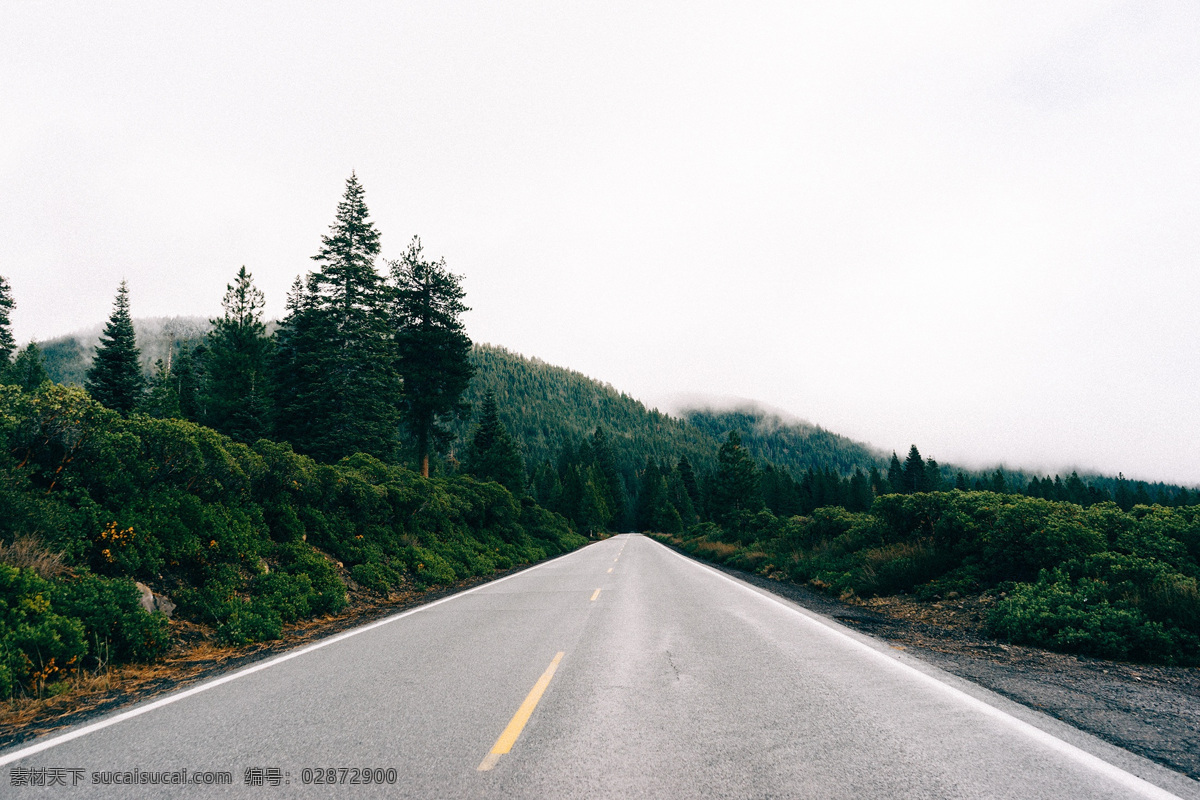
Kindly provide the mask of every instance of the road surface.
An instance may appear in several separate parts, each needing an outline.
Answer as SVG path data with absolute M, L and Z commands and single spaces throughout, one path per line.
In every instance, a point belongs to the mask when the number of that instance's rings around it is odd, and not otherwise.
M 641 535 L 622 535 L 516 574 L 349 632 L 195 687 L 0 754 L 0 797 L 60 797 L 617 798 L 1062 798 L 1200 797 L 1200 784 L 917 662 L 910 657 L 689 559 Z M 123 781 L 184 780 L 194 783 L 167 786 Z

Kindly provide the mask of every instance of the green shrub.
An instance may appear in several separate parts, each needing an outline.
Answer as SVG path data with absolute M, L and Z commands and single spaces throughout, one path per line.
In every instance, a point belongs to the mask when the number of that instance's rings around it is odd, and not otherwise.
M 1110 601 L 1107 597 L 1109 587 L 1104 582 L 1089 578 L 1072 579 L 1061 570 L 1043 571 L 1036 583 L 1016 585 L 1006 598 L 998 603 L 988 619 L 988 627 L 992 633 L 1015 642 L 1112 659 L 1134 658 L 1161 662 L 1195 664 L 1200 656 L 1200 641 L 1195 634 L 1147 618 L 1140 608 L 1126 600 Z
M 230 613 L 217 627 L 217 634 L 220 641 L 232 645 L 241 645 L 280 638 L 282 631 L 282 621 L 277 611 L 263 602 L 245 603 Z
M 108 579 L 92 575 L 83 575 L 58 583 L 52 590 L 53 605 L 58 612 L 80 621 L 83 626 L 85 640 L 89 645 L 89 662 L 94 665 L 102 658 L 110 658 L 116 662 L 133 661 L 144 662 L 154 660 L 167 652 L 170 643 L 167 618 L 161 612 L 147 613 L 140 603 L 141 594 L 131 579 Z
M 385 595 L 391 590 L 398 587 L 404 579 L 397 571 L 387 564 L 376 562 L 359 564 L 351 568 L 351 578 L 368 590 Z
M 310 607 L 313 614 L 332 614 L 344 608 L 347 602 L 346 589 L 333 564 L 312 549 L 301 544 L 280 545 L 277 549 L 281 570 L 293 575 L 305 574 L 311 587 Z
M 37 693 L 47 681 L 76 666 L 87 650 L 83 623 L 58 613 L 52 606 L 53 585 L 30 571 L 0 564 L 0 697 L 6 698 L 21 689 Z
M 282 572 L 274 572 L 258 576 L 252 583 L 251 596 L 263 607 L 273 610 L 279 617 L 282 623 L 290 623 L 309 616 L 312 611 L 313 601 L 318 598 L 308 573 L 289 574 Z

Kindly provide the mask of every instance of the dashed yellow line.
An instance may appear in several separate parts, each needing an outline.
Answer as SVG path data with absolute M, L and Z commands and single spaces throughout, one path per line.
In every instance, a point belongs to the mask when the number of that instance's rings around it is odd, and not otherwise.
M 598 597 L 602 589 L 598 588 L 594 591 L 594 592 L 590 599 L 591 601 L 595 601 Z
M 476 771 L 489 771 L 498 763 L 501 756 L 510 752 L 553 677 L 564 653 L 560 651 L 555 656 L 547 669 L 538 680 L 496 742 L 491 750 L 478 767 Z
M 607 573 L 611 573 L 613 572 L 613 568 L 611 566 L 609 569 L 608 567 Z

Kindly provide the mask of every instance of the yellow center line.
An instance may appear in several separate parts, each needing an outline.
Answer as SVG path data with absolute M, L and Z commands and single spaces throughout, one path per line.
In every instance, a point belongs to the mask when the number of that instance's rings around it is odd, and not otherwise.
M 608 573 L 612 573 L 613 569 L 613 568 L 610 567 L 607 571 Z
M 591 601 L 595 601 L 598 597 L 600 593 L 601 589 L 597 588 L 594 592 L 590 599 Z
M 547 669 L 538 680 L 498 739 L 489 753 L 478 767 L 476 771 L 487 771 L 492 769 L 503 755 L 509 753 L 533 712 L 554 675 L 564 653 L 560 651 L 555 656 Z

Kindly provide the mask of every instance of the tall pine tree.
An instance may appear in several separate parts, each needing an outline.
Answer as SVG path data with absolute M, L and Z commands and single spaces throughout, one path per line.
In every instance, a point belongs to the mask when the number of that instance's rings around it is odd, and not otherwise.
M 289 299 L 288 315 L 281 325 L 278 341 L 280 353 L 274 364 L 282 381 L 277 396 L 278 432 L 300 451 L 329 462 L 358 451 L 385 458 L 394 450 L 397 415 L 398 378 L 395 369 L 386 290 L 374 264 L 379 252 L 379 234 L 369 216 L 362 187 L 352 173 L 332 225 L 314 259 L 322 266 Z
M 449 435 L 441 423 L 441 418 L 466 412 L 466 407 L 460 399 L 474 372 L 468 358 L 471 345 L 460 318 L 468 309 L 462 301 L 465 296 L 459 277 L 449 272 L 443 259 L 433 263 L 425 258 L 419 238 L 414 236 L 403 258 L 391 264 L 397 372 L 403 377 L 400 404 L 404 424 L 415 439 L 421 475 L 429 476 L 429 452 L 448 441 Z
M 140 353 L 137 347 L 130 311 L 127 284 L 122 280 L 114 305 L 114 309 L 104 330 L 92 364 L 86 374 L 85 387 L 92 397 L 105 406 L 122 413 L 128 413 L 136 409 L 141 401 L 145 386 L 145 381 L 139 362 Z
M 251 443 L 270 434 L 271 410 L 268 374 L 271 345 L 261 316 L 266 297 L 254 285 L 251 274 L 242 266 L 223 298 L 224 316 L 211 321 L 213 327 L 206 337 L 206 347 L 204 353 L 206 380 L 203 385 L 205 417 L 203 423 L 238 441 Z

